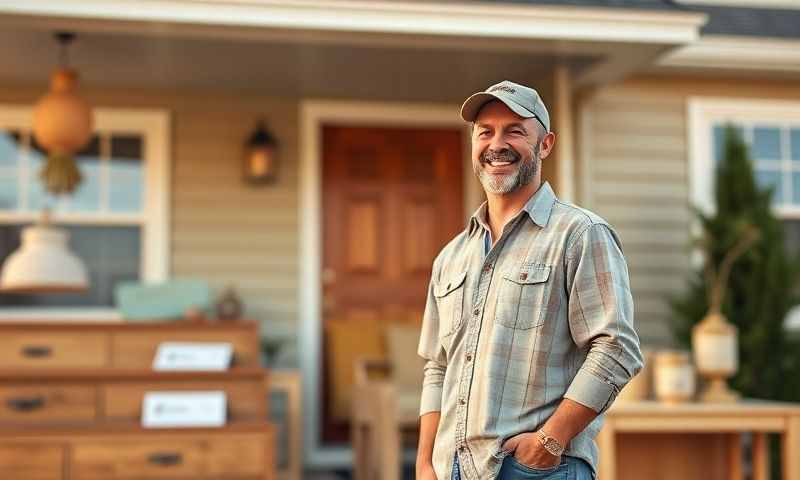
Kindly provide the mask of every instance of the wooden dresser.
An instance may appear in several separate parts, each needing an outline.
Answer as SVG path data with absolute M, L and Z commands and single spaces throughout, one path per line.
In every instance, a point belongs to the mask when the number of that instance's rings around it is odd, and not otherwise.
M 228 479 L 235 480 L 274 479 L 274 446 L 273 429 L 267 422 L 267 374 L 260 366 L 259 333 L 255 322 L 206 323 L 180 321 L 154 324 L 100 323 L 0 323 L 0 479 L 28 480 L 71 480 Z M 228 407 L 227 426 L 216 428 L 148 429 L 140 426 L 141 407 L 145 391 L 222 390 L 226 392 Z M 154 372 L 151 367 L 158 344 L 166 341 L 230 342 L 234 347 L 233 366 L 226 372 Z

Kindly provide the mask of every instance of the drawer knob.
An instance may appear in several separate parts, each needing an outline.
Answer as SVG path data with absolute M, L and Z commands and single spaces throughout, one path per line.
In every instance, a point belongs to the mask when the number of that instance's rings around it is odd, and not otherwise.
M 173 452 L 159 452 L 148 455 L 148 461 L 153 464 L 163 466 L 172 466 L 181 464 L 183 462 L 183 458 L 181 453 Z
M 7 399 L 7 406 L 12 409 L 17 411 L 24 412 L 40 409 L 45 406 L 45 398 L 42 396 L 37 396 L 33 397 L 18 397 Z
M 38 358 L 49 357 L 52 353 L 52 348 L 48 346 L 39 346 L 32 345 L 23 347 L 22 353 L 25 357 L 32 358 Z

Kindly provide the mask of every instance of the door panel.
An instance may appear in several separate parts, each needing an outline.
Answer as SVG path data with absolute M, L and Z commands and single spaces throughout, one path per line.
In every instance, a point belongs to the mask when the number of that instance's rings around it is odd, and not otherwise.
M 352 358 L 358 356 L 359 348 L 373 353 L 381 350 L 381 327 L 390 322 L 421 323 L 432 261 L 441 248 L 464 227 L 462 181 L 463 175 L 461 130 L 339 127 L 324 127 L 323 132 L 323 261 L 324 331 L 337 335 L 352 335 L 353 341 L 324 338 L 323 440 L 327 442 L 346 442 L 351 382 Z M 375 327 L 347 334 L 342 322 L 373 321 Z M 348 352 L 336 352 L 344 346 Z M 329 328 L 335 321 L 338 328 Z

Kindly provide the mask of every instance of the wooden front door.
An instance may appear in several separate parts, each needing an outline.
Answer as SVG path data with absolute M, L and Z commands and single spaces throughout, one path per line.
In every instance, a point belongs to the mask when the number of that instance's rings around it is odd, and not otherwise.
M 421 322 L 433 259 L 443 246 L 464 228 L 462 134 L 461 130 L 334 127 L 325 127 L 323 131 L 323 300 L 324 332 L 332 331 L 330 327 L 353 321 L 369 326 L 351 340 L 338 341 L 339 348 L 324 340 L 323 371 L 323 440 L 327 442 L 347 441 L 348 395 L 352 376 L 350 360 L 361 354 L 374 354 L 376 328 L 389 322 Z

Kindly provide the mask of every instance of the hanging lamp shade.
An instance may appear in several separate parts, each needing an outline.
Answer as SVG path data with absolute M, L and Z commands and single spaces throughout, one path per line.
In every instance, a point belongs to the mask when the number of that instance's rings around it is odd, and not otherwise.
M 35 105 L 33 132 L 38 144 L 48 152 L 48 161 L 40 174 L 47 190 L 55 194 L 71 193 L 83 179 L 74 161 L 74 154 L 87 144 L 92 134 L 92 114 L 90 106 L 77 92 L 78 73 L 66 65 L 66 48 L 75 36 L 67 33 L 59 33 L 57 37 L 62 46 L 62 65 L 54 71 L 51 77 L 50 90 Z
M 21 246 L 7 258 L 0 273 L 0 293 L 78 293 L 86 291 L 89 285 L 87 270 L 82 261 L 68 249 L 69 234 L 65 230 L 52 226 L 49 221 L 49 215 L 45 211 L 39 222 L 23 229 Z

